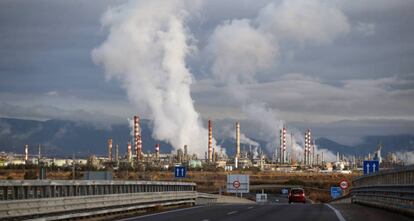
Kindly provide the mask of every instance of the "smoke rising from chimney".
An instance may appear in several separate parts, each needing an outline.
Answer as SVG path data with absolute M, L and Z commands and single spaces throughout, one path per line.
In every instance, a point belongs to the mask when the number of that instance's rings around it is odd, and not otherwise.
M 212 65 L 211 70 L 212 75 L 219 84 L 225 84 L 228 88 L 228 93 L 238 100 L 247 120 L 253 122 L 262 133 L 260 138 L 268 141 L 267 150 L 271 152 L 280 145 L 278 133 L 284 123 L 277 114 L 277 110 L 269 108 L 267 104 L 252 100 L 246 89 L 249 84 L 255 83 L 259 74 L 268 72 L 271 67 L 277 64 L 277 59 L 284 56 L 283 49 L 279 46 L 281 42 L 288 42 L 293 45 L 297 44 L 301 47 L 311 44 L 327 44 L 342 35 L 350 31 L 348 20 L 344 13 L 333 4 L 320 0 L 308 1 L 304 3 L 298 0 L 285 0 L 278 3 L 270 3 L 260 10 L 256 18 L 250 19 L 235 19 L 226 21 L 215 29 L 205 50 L 209 53 Z M 295 149 L 301 146 L 296 142 Z
M 119 79 L 126 90 L 129 99 L 139 113 L 149 118 L 153 125 L 153 132 L 152 136 L 156 139 L 168 142 L 176 149 L 180 148 L 185 145 L 189 145 L 189 151 L 197 154 L 200 158 L 205 150 L 207 142 L 207 131 L 203 126 L 199 115 L 196 111 L 190 93 L 190 86 L 193 80 L 193 76 L 187 68 L 185 59 L 195 48 L 192 41 L 193 38 L 186 25 L 186 21 L 190 16 L 190 12 L 196 12 L 198 7 L 198 1 L 181 1 L 173 0 L 169 1 L 153 0 L 151 1 L 131 1 L 118 7 L 109 9 L 100 20 L 102 24 L 109 32 L 107 39 L 97 48 L 92 51 L 92 58 L 95 63 L 103 66 L 107 79 L 114 78 Z

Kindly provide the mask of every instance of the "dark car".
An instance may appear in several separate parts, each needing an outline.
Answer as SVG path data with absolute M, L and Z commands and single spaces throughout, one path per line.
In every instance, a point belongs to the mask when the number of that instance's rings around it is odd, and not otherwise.
M 305 193 L 304 189 L 300 188 L 292 188 L 289 192 L 288 198 L 289 202 L 290 203 L 295 202 L 299 202 L 306 203 L 306 200 Z

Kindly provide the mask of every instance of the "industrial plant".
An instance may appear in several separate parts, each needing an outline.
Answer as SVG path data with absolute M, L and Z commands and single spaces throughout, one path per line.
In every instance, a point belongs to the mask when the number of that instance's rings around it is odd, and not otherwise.
M 162 147 L 159 142 L 153 147 L 153 151 L 143 152 L 143 146 L 146 142 L 142 140 L 141 131 L 140 116 L 133 116 L 132 140 L 123 147 L 111 138 L 107 138 L 107 156 L 101 156 L 91 155 L 85 159 L 73 157 L 68 159 L 50 158 L 41 155 L 41 145 L 38 146 L 38 155 L 29 156 L 29 144 L 24 145 L 23 154 L 0 153 L 0 166 L 21 165 L 37 165 L 63 167 L 72 167 L 76 164 L 85 166 L 89 168 L 121 170 L 127 168 L 143 171 L 150 169 L 154 170 L 168 170 L 176 166 L 181 165 L 196 169 L 221 169 L 226 171 L 256 169 L 263 171 L 275 171 L 290 172 L 301 171 L 350 173 L 361 169 L 363 160 L 377 160 L 386 167 L 393 167 L 403 163 L 397 159 L 395 153 L 388 153 L 384 160 L 381 155 L 381 143 L 373 153 L 366 156 L 346 156 L 338 152 L 335 161 L 328 161 L 324 159 L 324 152 L 317 149 L 310 127 L 303 132 L 303 137 L 295 137 L 293 132 L 288 132 L 287 125 L 283 125 L 280 131 L 275 131 L 279 138 L 279 145 L 274 147 L 274 151 L 270 157 L 259 147 L 241 149 L 241 123 L 236 121 L 234 125 L 235 153 L 232 157 L 222 150 L 230 147 L 214 146 L 213 137 L 213 121 L 208 119 L 208 142 L 206 146 L 206 151 L 203 158 L 191 153 L 191 147 L 185 145 L 171 153 L 162 152 Z M 304 143 L 299 145 L 296 141 L 303 139 Z

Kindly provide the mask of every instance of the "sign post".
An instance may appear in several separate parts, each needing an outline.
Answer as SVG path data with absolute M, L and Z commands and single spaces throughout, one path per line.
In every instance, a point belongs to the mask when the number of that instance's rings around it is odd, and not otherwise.
M 335 199 L 341 196 L 342 196 L 342 189 L 339 187 L 331 187 L 331 195 L 332 199 Z
M 363 161 L 363 167 L 364 175 L 367 175 L 373 173 L 379 172 L 380 166 L 379 161 L 377 160 L 365 160 L 367 161 Z
M 244 193 L 249 193 L 249 175 L 237 174 L 230 174 L 228 175 L 227 176 L 227 193 L 235 193 L 237 197 L 238 193 L 240 193 L 242 197 L 243 192 Z
M 346 190 L 349 186 L 349 182 L 345 179 L 342 179 L 339 183 L 339 185 L 342 190 Z
M 182 166 L 176 166 L 174 169 L 175 178 L 185 178 L 186 176 L 186 167 Z
M 339 182 L 339 186 L 342 190 L 344 195 L 345 193 L 346 195 L 346 189 L 348 189 L 350 185 L 349 181 L 345 179 L 343 179 Z

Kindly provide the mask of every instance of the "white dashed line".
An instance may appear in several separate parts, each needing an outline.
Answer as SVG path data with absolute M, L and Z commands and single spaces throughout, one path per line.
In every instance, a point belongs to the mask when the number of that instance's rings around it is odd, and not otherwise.
M 232 211 L 228 213 L 227 214 L 227 215 L 231 215 L 237 213 L 239 211 Z
M 251 206 L 249 207 L 247 208 L 250 209 L 251 209 L 255 207 Z
M 145 215 L 134 217 L 118 220 L 121 221 L 126 221 L 139 219 L 147 217 L 155 216 L 164 214 L 178 212 L 188 210 L 199 208 L 203 207 L 201 206 L 197 206 L 193 207 L 185 208 L 181 209 L 173 210 L 157 213 Z
M 339 220 L 340 221 L 346 221 L 345 219 L 339 211 L 332 206 L 328 204 L 324 204 L 334 211 L 336 215 Z
M 209 219 L 204 219 L 201 221 L 209 221 Z

